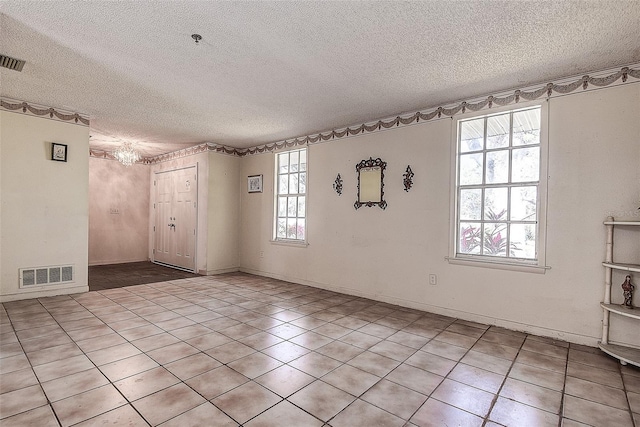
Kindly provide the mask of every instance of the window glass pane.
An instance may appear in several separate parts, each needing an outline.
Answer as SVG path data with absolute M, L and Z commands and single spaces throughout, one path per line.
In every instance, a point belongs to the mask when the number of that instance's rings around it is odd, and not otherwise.
M 307 156 L 306 149 L 301 151 L 300 152 L 300 171 L 306 171 L 307 162 L 306 158 Z
M 536 259 L 536 224 L 511 224 L 510 228 L 511 250 L 511 256 L 520 258 L 531 259 Z
M 489 223 L 484 225 L 483 252 L 484 255 L 497 256 L 507 256 L 507 223 Z
M 458 248 L 460 253 L 469 254 L 479 254 L 481 245 L 481 228 L 480 223 L 470 223 L 460 222 Z
M 297 223 L 297 222 L 296 218 L 288 218 L 287 221 L 287 235 L 286 237 L 290 239 L 296 239 Z
M 508 216 L 507 213 L 508 188 L 504 187 L 505 188 L 489 188 L 485 189 L 484 212 L 484 220 L 489 221 L 506 221 Z
M 508 150 L 502 150 L 498 151 L 488 152 L 486 155 L 486 176 L 485 174 L 486 183 L 504 183 L 508 182 L 509 152 Z
M 539 129 L 535 131 L 523 132 L 514 132 L 513 137 L 513 145 L 518 146 L 534 144 L 539 144 L 540 140 L 540 136 Z
M 484 131 L 484 118 L 461 122 L 460 135 L 460 152 L 478 151 L 483 149 Z
M 509 114 L 489 117 L 487 120 L 487 139 L 486 148 L 489 149 L 509 147 L 509 135 L 510 131 Z
M 459 134 L 457 206 L 458 211 L 457 238 L 457 253 L 495 257 L 535 260 L 537 256 L 537 220 L 541 156 L 541 108 L 536 108 L 476 118 L 459 122 Z
M 297 197 L 289 197 L 288 199 L 288 203 L 287 216 L 290 217 L 296 217 L 297 207 Z
M 280 238 L 286 238 L 286 219 L 284 218 L 278 218 L 277 225 L 277 237 Z
M 278 190 L 279 188 L 278 194 L 288 194 L 288 175 L 280 175 L 279 177 L 279 181 Z
M 538 181 L 539 177 L 539 159 L 540 147 L 532 147 L 530 148 L 513 149 L 512 154 L 512 182 L 521 182 Z
M 299 152 L 297 151 L 292 151 L 294 152 L 290 152 L 290 172 L 297 172 L 299 169 Z
M 306 199 L 306 181 L 307 153 L 306 149 L 302 149 L 277 154 L 278 167 L 277 184 L 277 202 L 276 227 L 275 238 L 285 239 L 304 240 L 305 231 Z
M 527 186 L 525 187 L 513 187 L 511 190 L 511 200 L 510 219 L 516 221 L 536 221 L 537 219 L 536 209 L 537 203 L 537 186 Z
M 289 154 L 287 153 L 282 153 L 278 155 L 279 163 L 279 173 L 287 173 L 289 170 L 288 166 L 289 162 Z
M 293 173 L 289 175 L 289 193 L 292 194 L 297 194 L 298 192 L 298 174 Z
M 476 154 L 468 154 L 460 156 L 460 185 L 467 185 L 482 184 L 483 156 L 481 152 Z
M 513 114 L 513 146 L 516 146 L 540 143 L 540 108 L 522 111 Z
M 278 200 L 278 216 L 281 217 L 286 216 L 287 208 L 287 198 L 285 197 L 279 197 Z
M 299 176 L 299 193 L 302 194 L 306 193 L 306 173 L 300 173 Z
M 460 220 L 481 220 L 481 205 L 482 189 L 470 189 L 468 190 L 461 190 L 460 195 Z

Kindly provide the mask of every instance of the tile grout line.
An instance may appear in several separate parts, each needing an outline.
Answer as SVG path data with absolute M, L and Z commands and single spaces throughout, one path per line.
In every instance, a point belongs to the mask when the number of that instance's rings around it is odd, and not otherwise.
M 88 357 L 86 352 L 84 350 L 80 349 L 81 352 L 88 358 L 95 367 L 105 378 L 109 383 L 109 384 L 113 386 L 124 399 L 141 418 L 150 425 L 149 421 L 143 416 L 133 404 L 133 401 L 130 401 L 127 397 L 123 395 L 121 391 L 115 386 L 114 382 L 109 379 L 102 371 L 99 366 L 95 364 L 95 362 Z M 115 333 L 127 341 L 127 342 L 135 347 L 135 345 L 131 343 L 131 341 L 126 338 L 120 334 L 121 333 L 115 330 L 114 330 L 107 324 L 98 316 L 94 314 L 92 310 L 81 303 L 83 302 L 78 301 L 73 298 L 72 299 L 81 306 L 88 311 L 95 317 L 99 319 Z M 130 309 L 109 297 L 105 295 L 102 295 L 102 293 L 98 291 L 95 291 L 98 293 L 103 297 L 120 306 L 126 310 L 127 311 L 148 322 L 148 321 L 141 316 L 134 312 Z M 53 315 L 52 316 L 53 318 L 74 343 L 75 344 L 77 345 L 76 341 L 68 335 L 68 332 L 60 325 L 59 324 L 58 319 L 57 321 Z M 116 408 L 113 408 L 103 413 L 95 415 L 95 416 L 88 419 L 87 420 L 92 419 L 99 416 L 126 405 L 123 405 Z M 138 295 L 135 294 L 127 290 L 125 290 L 135 296 L 142 298 L 147 301 L 152 302 L 153 302 L 146 297 Z M 137 375 L 143 372 L 147 372 L 152 369 L 154 369 L 155 368 L 150 368 L 150 369 L 130 375 L 129 377 L 124 378 L 128 378 L 132 376 Z M 165 390 L 171 386 L 158 390 L 156 390 L 156 391 L 148 395 L 149 396 L 159 392 Z M 158 363 L 159 367 L 163 367 L 165 370 L 164 365 L 163 365 L 159 363 L 152 358 L 150 359 L 154 360 L 154 362 Z M 143 351 L 138 348 L 139 352 L 140 350 L 142 355 L 143 354 L 149 357 L 146 352 Z M 129 357 L 126 357 L 122 359 L 119 359 L 113 362 L 108 363 L 112 363 L 127 359 Z M 189 387 L 187 383 L 186 385 L 183 380 L 179 378 L 177 378 L 181 381 L 179 383 L 185 384 L 185 386 Z M 79 394 L 99 388 L 100 387 L 98 387 L 88 390 L 83 391 L 85 392 L 79 393 Z M 164 332 L 169 333 L 171 332 L 164 330 Z M 201 351 L 200 352 L 195 354 L 203 353 L 205 352 Z M 44 307 L 49 313 L 50 315 L 50 313 L 46 307 Z M 170 310 L 168 309 L 167 309 L 163 306 L 162 307 L 166 310 Z M 181 414 L 177 414 L 176 417 L 180 415 L 182 415 L 182 412 Z M 141 399 L 148 396 L 144 396 L 140 398 Z M 107 348 L 114 347 L 112 346 L 108 346 Z M 69 397 L 77 396 L 77 393 L 76 395 L 70 396 Z M 95 351 L 99 351 L 103 349 L 99 349 Z M 196 389 L 193 391 L 197 393 Z M 209 400 L 205 398 L 206 402 L 207 401 Z M 133 328 L 127 328 L 130 329 L 135 329 Z M 170 419 L 175 418 L 174 416 Z M 82 422 L 87 421 L 83 420 Z M 152 324 L 152 322 L 149 322 L 150 323 Z M 168 421 L 167 419 L 165 422 Z M 129 356 L 132 357 L 134 356 Z M 179 360 L 181 359 L 176 359 Z
M 230 414 L 226 413 L 223 409 L 218 407 L 210 401 L 214 399 L 207 399 L 203 396 L 196 390 L 192 388 L 187 384 L 186 384 L 184 380 L 180 379 L 180 383 L 184 384 L 191 389 L 196 393 L 206 399 L 204 400 L 212 404 L 222 412 L 226 415 L 235 420 Z M 287 399 L 281 397 L 281 400 L 276 403 L 273 405 L 267 408 L 263 411 L 258 414 L 257 414 L 249 420 L 245 421 L 247 422 L 254 418 L 258 416 L 262 413 L 265 412 L 274 406 Z M 234 370 L 234 371 L 239 373 L 239 374 L 244 376 L 245 375 L 240 372 L 236 371 L 231 367 L 228 366 L 228 363 L 222 363 L 221 367 L 222 366 L 226 366 L 230 369 Z M 242 384 L 228 390 L 224 393 L 220 394 L 222 395 L 231 391 L 234 390 L 244 384 Z M 164 421 L 165 422 L 175 418 L 187 412 L 188 412 L 188 410 L 184 412 L 176 415 L 168 420 Z M 256 383 L 256 384 L 261 387 L 265 387 L 255 382 L 254 379 L 248 378 L 248 382 L 252 382 Z M 232 343 L 233 342 L 239 343 L 245 345 L 239 341 L 235 338 L 234 338 L 227 336 L 227 337 L 233 339 Z M 195 354 L 208 354 L 201 350 Z M 141 297 L 146 300 L 155 304 L 157 304 L 145 297 Z M 170 331 L 169 331 L 165 330 L 164 332 L 169 333 L 170 335 L 176 336 L 170 333 L 172 332 Z M 255 353 L 258 353 L 265 354 L 260 351 L 262 350 L 256 350 Z M 152 395 L 158 392 L 166 389 L 159 390 L 149 395 Z M 179 337 L 175 337 L 178 339 L 183 342 L 186 342 Z M 173 310 L 165 308 L 165 307 L 160 304 L 159 305 L 168 310 L 173 311 Z M 184 356 L 186 357 L 180 359 L 176 359 L 177 362 L 177 360 L 181 360 L 190 356 Z M 179 313 L 176 313 L 183 317 L 187 317 Z M 230 317 L 223 315 L 222 317 L 226 318 L 230 318 Z M 122 306 L 127 310 L 132 311 L 126 307 Z M 245 322 L 239 322 L 242 324 L 248 324 Z M 197 322 L 195 324 L 202 325 L 201 323 Z M 212 332 L 216 332 L 219 333 L 221 332 L 212 330 Z M 228 305 L 235 305 L 237 304 L 231 303 Z M 212 359 L 216 360 L 221 363 L 222 362 L 214 358 Z M 129 340 L 123 337 L 125 339 L 130 343 L 131 343 Z M 164 365 L 160 364 L 159 366 L 162 366 L 164 369 Z M 266 373 L 270 372 L 274 369 L 271 370 L 264 373 Z M 268 348 L 273 347 L 273 345 L 271 346 L 265 348 Z M 141 352 L 144 353 L 146 356 L 146 352 Z M 185 301 L 189 302 L 189 301 L 182 299 Z M 198 305 L 194 303 L 190 303 L 196 305 Z M 235 359 L 238 360 L 243 359 L 241 358 L 239 359 Z M 253 310 L 249 310 L 247 311 L 251 311 Z M 288 341 L 290 340 L 286 340 L 284 341 Z M 283 363 L 283 365 L 285 364 L 287 363 Z M 142 318 L 145 320 L 147 319 Z M 268 391 L 272 392 L 271 390 Z M 238 423 L 241 424 L 242 426 L 242 423 Z M 115 301 L 114 301 L 114 302 L 118 303 Z M 274 394 L 278 395 L 275 393 L 274 393 Z M 238 422 L 238 420 L 235 421 Z M 225 300 L 220 300 L 223 301 Z M 133 313 L 136 314 L 138 313 Z M 289 322 L 284 322 L 287 323 Z M 249 356 L 244 356 L 247 357 Z
M 38 385 L 42 393 L 46 400 L 47 404 L 41 407 L 47 406 L 50 408 L 59 426 L 63 426 L 56 412 L 53 408 L 52 402 L 50 400 L 42 386 L 42 382 L 36 373 L 33 365 L 23 346 L 22 340 L 19 337 L 15 329 L 13 319 L 12 321 L 11 317 L 7 311 L 7 316 L 9 320 L 13 333 L 14 333 L 22 351 L 29 364 L 30 368 L 38 382 Z M 55 320 L 58 325 L 62 330 L 62 328 L 57 321 L 50 313 L 47 309 L 38 298 L 37 300 L 42 308 L 46 310 L 49 315 Z M 30 409 L 11 416 L 14 416 L 24 413 L 37 408 L 32 408 Z M 4 303 L 3 306 L 4 309 Z
M 38 380 L 38 384 L 42 390 L 43 394 L 47 400 L 47 404 L 50 408 L 60 426 L 63 425 L 59 417 L 59 415 L 53 406 L 53 402 L 49 398 L 49 397 L 42 386 L 42 384 L 47 381 L 41 381 L 37 374 L 33 366 L 30 358 L 22 346 L 22 343 L 19 337 L 17 337 L 21 344 L 22 349 L 23 348 L 23 352 L 29 363 L 31 367 L 34 372 L 34 374 Z M 53 315 L 51 313 L 47 307 L 40 301 L 40 298 L 37 298 L 38 303 L 39 303 L 51 318 L 55 321 L 57 325 L 68 338 L 77 346 L 76 341 L 70 336 L 68 332 L 60 323 L 58 319 Z M 108 378 L 100 371 L 93 361 L 87 358 L 94 366 L 106 380 L 110 382 Z M 81 304 L 75 301 L 80 305 L 86 310 L 90 312 L 90 310 L 85 307 Z M 86 358 L 86 353 L 81 349 L 80 350 Z M 40 350 L 45 350 L 52 347 L 47 347 Z M 55 360 L 47 363 L 53 363 L 59 360 Z M 97 387 L 86 391 L 94 390 L 99 387 Z M 31 339 L 38 339 L 42 337 L 36 337 Z M 52 381 L 58 379 L 57 377 L 53 379 L 49 381 Z M 70 299 L 74 299 L 71 296 Z M 79 372 L 84 372 L 83 370 Z M 12 326 L 13 328 L 13 323 Z M 40 366 L 42 365 L 37 365 Z M 69 375 L 64 375 L 67 376 Z M 65 399 L 60 399 L 63 400 Z M 17 336 L 17 332 L 16 335 Z
M 525 334 L 525 337 L 519 347 L 517 352 L 504 376 L 503 380 L 498 388 L 487 412 L 487 414 L 484 418 L 482 426 L 486 426 L 488 422 L 492 421 L 490 418 L 492 412 L 500 396 L 500 392 L 501 392 L 507 380 L 512 369 L 515 364 L 517 359 L 525 344 L 529 334 Z
M 324 424 L 326 422 L 322 420 L 300 407 L 294 403 L 288 400 L 288 398 L 306 387 L 306 386 L 300 389 L 295 391 L 290 395 L 286 397 L 278 396 L 282 398 L 279 402 L 274 405 L 255 415 L 254 417 L 246 421 L 248 422 L 253 419 L 257 417 L 263 413 L 267 411 L 276 405 L 284 401 L 286 401 L 291 404 L 318 420 Z M 320 327 L 330 323 L 335 325 L 334 321 L 337 320 L 341 319 L 348 316 L 343 314 L 342 316 L 337 318 L 332 321 L 328 322 L 325 322 L 324 324 L 312 329 L 304 328 L 306 327 L 300 327 L 306 331 L 301 333 L 285 339 L 281 342 L 288 342 L 295 345 L 300 345 L 290 340 L 299 336 L 309 332 L 312 332 Z M 324 381 L 321 378 L 329 374 L 337 369 L 341 366 L 347 365 L 348 361 L 344 362 L 341 361 L 333 358 L 333 357 L 324 355 L 326 356 L 324 357 L 328 357 L 341 363 L 341 365 L 340 365 L 326 373 L 321 377 L 317 377 L 313 376 L 314 380 L 311 383 L 307 384 L 307 386 L 317 381 L 320 381 L 326 384 L 329 384 Z M 304 317 L 309 316 L 313 317 L 312 315 L 313 313 L 308 314 L 302 313 L 298 311 L 302 316 L 292 320 L 286 321 L 281 325 L 275 326 L 276 327 L 288 324 L 295 327 L 299 327 L 291 322 Z M 297 370 L 297 368 L 290 366 L 289 363 L 300 358 L 304 356 L 305 355 L 300 355 L 294 359 L 287 362 L 283 362 L 283 366 L 285 365 Z M 330 337 L 320 333 L 320 335 L 324 336 L 332 340 L 331 342 L 326 344 L 327 345 L 340 340 L 341 337 L 337 338 Z M 267 348 L 270 348 L 282 343 L 279 343 L 275 344 L 260 350 L 257 350 L 258 353 L 264 354 L 269 357 L 272 357 L 262 352 Z M 295 307 L 285 308 L 284 307 L 283 311 L 290 310 L 296 311 L 295 308 L 299 306 L 293 306 Z M 306 347 L 302 346 L 304 348 L 309 350 L 309 352 L 304 354 L 316 353 L 315 352 L 315 350 L 310 349 Z M 277 320 L 281 320 L 280 319 L 273 317 L 268 314 L 265 316 L 271 317 Z M 312 302 L 304 304 L 300 305 L 302 306 L 314 303 Z M 270 332 L 266 332 L 266 331 L 274 328 L 270 328 L 266 330 L 263 330 L 263 332 L 268 333 Z M 274 368 L 274 369 L 262 374 L 263 375 L 276 369 L 278 368 Z M 259 314 L 263 314 L 254 311 L 250 309 L 248 310 Z M 346 329 L 352 329 L 350 333 L 356 330 L 355 329 L 349 328 Z M 343 304 L 338 304 L 331 307 L 335 307 L 341 305 Z M 239 342 L 242 344 L 241 342 L 235 339 L 233 339 L 237 342 Z M 249 380 L 255 382 L 255 379 L 251 379 Z M 245 322 L 243 322 L 243 324 L 248 324 Z M 274 391 L 270 390 L 269 391 L 273 393 L 273 392 Z M 326 423 L 330 422 L 329 421 L 328 419 Z M 318 300 L 313 301 L 316 302 L 320 300 Z M 373 322 L 370 322 L 366 324 L 369 324 Z M 261 386 L 259 383 L 255 383 L 257 384 Z M 363 325 L 362 327 L 366 326 L 367 325 Z M 277 307 L 282 308 L 282 307 L 277 306 Z M 327 298 L 322 298 L 325 299 L 329 299 Z M 276 313 L 271 313 L 274 314 L 278 314 Z M 317 311 L 321 311 L 323 310 L 319 310 Z M 331 419 L 335 417 L 335 416 L 331 418 Z M 322 345 L 320 348 L 323 347 Z M 347 407 L 350 406 L 349 404 Z M 231 369 L 233 369 L 232 366 Z M 347 335 L 349 334 L 344 334 Z M 281 338 L 283 337 L 278 337 Z M 367 350 L 362 350 L 365 351 Z M 247 357 L 249 356 L 244 356 Z M 302 372 L 304 371 L 299 371 Z
M 122 397 L 133 410 L 150 426 L 151 425 L 139 412 L 124 395 L 113 383 L 93 360 L 87 356 L 87 352 L 86 352 L 78 346 L 76 341 L 70 336 L 67 330 L 62 327 L 59 322 L 49 311 L 46 307 L 45 308 L 58 324 L 61 328 L 78 348 L 82 353 L 94 366 L 100 373 L 108 382 Z M 76 298 L 71 297 L 73 300 L 85 309 L 90 312 L 93 316 L 97 318 L 107 326 L 109 326 L 104 322 L 97 316 L 93 312 L 90 308 L 88 308 L 83 304 L 75 299 Z M 81 423 L 120 408 L 126 405 L 125 404 L 96 415 L 85 420 L 82 420 L 75 424 Z M 90 391 L 95 390 L 104 386 L 99 386 L 94 388 L 93 388 L 71 396 L 66 397 L 62 400 L 71 397 Z M 50 404 L 52 409 L 55 413 L 52 402 Z M 114 333 L 118 334 L 118 332 L 114 330 Z M 63 424 L 59 421 L 61 426 Z M 56 419 L 58 416 L 56 413 Z M 121 337 L 125 339 L 127 338 Z
M 460 361 L 464 356 L 464 354 L 446 375 L 442 377 L 442 379 L 433 389 L 430 393 L 426 395 L 427 399 L 408 417 L 405 424 L 410 422 L 410 421 L 415 415 L 424 405 L 429 399 L 435 391 L 445 380 L 450 372 L 453 371 Z M 414 354 L 421 350 L 425 346 L 431 342 L 435 340 L 436 337 L 446 330 L 446 328 L 453 324 L 457 319 L 455 319 L 450 323 L 443 329 L 437 334 L 433 337 L 429 339 L 429 340 L 424 346 L 417 350 Z M 465 353 L 465 355 L 470 351 L 470 347 Z M 438 375 L 437 373 L 433 375 Z M 431 354 L 433 353 L 428 353 Z M 414 365 L 409 365 L 412 366 Z M 431 371 L 426 371 L 429 372 Z
M 562 427 L 563 423 L 564 416 L 564 412 L 566 393 L 566 385 L 568 374 L 568 369 L 570 350 L 570 344 L 567 350 L 567 354 L 565 358 L 565 363 L 563 379 L 562 392 L 561 390 L 562 396 L 559 408 L 559 414 L 558 427 Z
M 208 399 L 196 390 L 187 384 L 182 378 L 178 377 L 166 368 L 165 365 L 160 363 L 148 355 L 146 351 L 143 351 L 132 343 L 128 338 L 122 337 L 124 339 L 130 344 L 137 348 L 143 354 L 150 358 L 155 362 L 158 363 L 158 367 L 161 367 L 181 381 L 177 383 L 167 387 L 154 391 L 154 392 L 135 400 L 136 401 L 143 399 L 163 391 L 178 384 L 182 384 L 184 385 L 197 394 L 202 397 L 205 401 L 210 403 L 219 410 L 233 420 L 236 421 L 231 415 L 226 413 L 222 408 L 220 408 L 210 401 L 214 399 Z M 146 321 L 155 326 L 155 322 L 151 322 L 142 316 L 139 315 L 130 309 L 107 296 L 104 297 L 111 299 L 110 300 L 126 309 L 126 310 L 131 312 L 140 318 Z M 135 296 L 140 297 L 147 301 L 160 306 L 164 309 L 173 312 L 173 310 L 166 308 L 162 304 L 158 304 L 144 296 L 141 296 L 132 292 L 131 293 Z M 125 399 L 141 417 L 146 422 L 151 425 L 149 421 L 141 414 L 133 404 L 133 401 L 129 401 L 125 396 L 123 396 Z M 199 349 L 198 353 L 180 358 L 168 363 L 172 363 L 186 358 L 192 356 L 196 354 L 206 354 L 210 357 L 205 351 Z M 162 422 L 164 423 L 176 418 L 195 408 L 190 408 L 185 411 L 178 414 Z M 172 336 L 173 336 L 181 342 L 186 342 L 180 338 L 174 335 L 169 331 L 163 329 L 163 333 L 167 333 Z M 150 370 L 156 368 L 151 368 L 151 369 L 134 374 L 125 378 L 129 378 L 139 374 L 143 372 L 147 372 Z M 191 302 L 183 299 L 179 297 L 176 297 L 192 304 L 197 305 L 197 304 Z M 239 385 L 235 387 L 226 392 L 236 389 L 242 385 Z M 119 332 L 114 330 L 115 333 L 122 336 Z M 176 313 L 182 317 L 187 318 L 186 316 Z M 148 284 L 142 284 L 139 286 L 145 286 Z M 201 323 L 197 322 L 195 323 L 201 326 Z M 220 361 L 212 357 L 215 360 L 220 363 Z M 225 363 L 220 366 L 227 366 Z M 134 329 L 133 327 L 128 329 Z M 170 296 L 171 294 L 166 293 Z M 175 286 L 180 286 L 179 284 Z M 167 292 L 159 291 L 165 293 Z M 118 389 L 119 393 L 121 391 Z M 242 423 L 237 423 L 240 425 Z M 142 339 L 147 337 L 143 337 Z M 113 386 L 117 389 L 117 387 Z M 197 405 L 197 407 L 201 405 Z M 187 280 L 189 279 L 184 279 Z M 222 316 L 225 317 L 227 316 Z M 162 348 L 164 347 L 159 347 Z M 158 349 L 153 349 L 156 350 Z M 123 360 L 125 359 L 120 359 Z M 187 378 L 190 379 L 192 378 Z
M 631 405 L 631 403 L 629 400 L 629 395 L 626 388 L 626 384 L 622 370 L 623 363 L 618 363 L 617 365 L 620 375 L 622 382 L 623 387 L 623 391 L 625 395 L 626 401 L 629 409 L 629 413 L 631 418 L 631 422 L 633 427 L 640 427 L 636 425 L 635 419 Z
M 95 367 L 106 379 L 109 383 L 123 398 L 129 407 L 130 406 L 150 427 L 151 424 L 138 410 L 132 403 L 106 375 L 94 361 L 88 357 L 87 352 L 86 352 L 78 346 L 78 347 L 82 352 L 85 357 L 93 363 Z M 88 310 L 88 311 L 116 334 L 124 339 L 129 343 L 131 342 L 124 337 L 117 331 L 113 329 L 97 315 L 95 315 L 91 309 L 86 307 L 82 302 L 76 300 L 76 302 Z M 97 292 L 103 297 L 122 307 L 127 311 L 131 311 L 107 296 L 103 295 L 98 290 Z M 83 422 L 95 418 L 126 405 L 123 405 L 117 408 L 113 408 L 101 414 L 98 414 L 86 420 L 80 421 Z M 77 347 L 77 342 L 72 339 L 72 340 Z M 124 289 L 128 292 L 130 291 Z M 143 351 L 142 353 L 146 355 Z M 103 350 L 99 349 L 98 351 Z M 132 312 L 133 314 L 137 314 Z
M 327 423 L 328 423 L 352 405 L 358 400 L 360 399 L 364 401 L 361 397 L 383 380 L 385 380 L 388 375 L 404 363 L 410 358 L 417 353 L 421 349 L 415 349 L 415 351 L 401 362 L 393 369 L 382 377 L 371 386 L 358 396 L 356 396 L 356 399 L 336 414 L 328 420 L 327 419 Z M 383 408 L 380 408 L 379 406 L 366 401 L 364 402 L 366 402 L 381 410 L 382 410 L 396 417 L 400 418 L 399 416 L 390 412 Z M 415 412 L 405 420 L 404 420 L 406 425 L 407 424 Z M 378 344 L 374 344 L 363 351 L 361 354 L 365 352 L 365 351 L 369 351 L 369 349 Z M 411 325 L 416 322 L 419 318 L 418 318 L 405 327 L 407 327 Z M 367 326 L 368 325 L 363 325 L 363 326 L 354 331 L 358 331 L 363 327 Z M 434 338 L 430 338 L 425 345 L 433 339 Z M 380 342 L 384 341 L 389 338 L 388 337 L 383 339 Z M 405 328 L 401 328 L 403 329 L 396 330 L 396 333 L 400 331 Z M 358 356 L 356 356 L 348 360 L 352 360 Z M 376 375 L 375 374 L 368 372 L 367 373 L 374 375 Z M 422 405 L 416 409 L 416 413 L 417 411 Z M 375 323 L 375 321 L 374 322 L 370 322 L 367 324 Z M 348 361 L 343 363 L 348 364 Z M 358 369 L 360 368 L 358 368 L 354 366 L 354 368 Z M 395 383 L 396 384 L 395 382 L 388 380 L 386 380 Z M 365 333 L 366 335 L 366 332 L 362 332 L 360 333 Z M 389 336 L 391 336 L 395 334 L 395 333 L 391 335 Z M 373 352 L 375 354 L 379 354 L 374 352 Z M 399 385 L 402 386 L 401 384 L 397 384 Z M 378 337 L 376 336 L 376 338 L 380 338 Z M 328 375 L 328 372 L 327 374 L 324 375 Z M 403 387 L 408 388 L 404 386 L 403 386 Z M 385 357 L 387 356 L 382 356 Z
M 167 387 L 154 391 L 154 392 L 135 400 L 135 401 L 140 400 L 158 393 L 165 390 L 178 384 L 183 384 L 191 390 L 192 390 L 200 396 L 206 400 L 204 401 L 213 404 L 210 400 L 201 395 L 198 391 L 194 389 L 187 384 L 186 384 L 184 380 L 176 376 L 170 371 L 166 369 L 165 365 L 160 363 L 148 355 L 146 351 L 143 351 L 134 344 L 128 339 L 123 336 L 119 332 L 112 329 L 113 331 L 124 339 L 130 344 L 137 348 L 143 354 L 155 361 L 154 362 L 158 363 L 158 367 L 161 367 L 166 370 L 172 375 L 176 377 L 180 381 L 177 383 Z M 151 425 L 149 421 L 143 416 L 133 404 L 134 401 L 130 401 L 127 397 L 123 395 L 117 387 L 107 378 L 110 382 L 129 404 L 147 424 Z M 122 307 L 126 310 L 134 314 L 140 318 L 150 323 L 151 324 L 155 325 L 155 322 L 150 322 L 142 316 L 139 315 L 127 307 L 121 304 L 117 301 L 112 299 L 105 295 L 101 295 Z M 127 290 L 129 292 L 133 295 L 144 299 L 145 300 L 162 307 L 166 310 L 174 311 L 166 308 L 160 304 L 158 304 L 149 299 L 145 296 L 141 296 Z M 172 420 L 195 408 L 191 408 L 172 417 L 167 420 L 163 421 L 163 423 Z M 150 368 L 150 369 L 130 375 L 130 376 L 124 378 L 129 378 L 136 375 L 143 373 L 156 368 Z M 214 405 L 216 408 L 232 419 L 235 419 L 221 409 Z M 164 333 L 167 333 L 175 337 L 169 330 L 163 330 Z M 194 354 L 207 354 L 203 351 L 198 349 L 200 351 Z M 176 361 L 181 360 L 190 356 L 186 356 L 175 360 Z M 177 337 L 181 342 L 186 342 Z M 139 286 L 146 286 L 146 284 L 142 284 Z M 132 329 L 136 329 L 135 328 L 129 328 L 124 330 Z M 197 325 L 201 323 L 196 322 Z M 119 360 L 124 360 L 128 358 L 126 358 Z M 240 386 L 238 386 L 233 388 L 234 389 Z M 168 292 L 167 295 L 171 295 Z M 218 360 L 215 357 L 214 360 Z M 226 366 L 225 364 L 220 366 Z M 185 317 L 187 316 L 179 315 Z M 179 296 L 178 298 L 182 299 Z M 178 314 L 180 313 L 175 313 Z M 145 338 L 147 337 L 142 337 Z

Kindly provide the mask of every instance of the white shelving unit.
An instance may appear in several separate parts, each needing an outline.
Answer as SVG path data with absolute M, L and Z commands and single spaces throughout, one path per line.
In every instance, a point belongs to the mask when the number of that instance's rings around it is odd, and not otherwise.
M 603 310 L 603 320 L 602 339 L 599 344 L 599 348 L 606 353 L 620 360 L 622 365 L 631 364 L 640 367 L 640 349 L 619 345 L 609 343 L 609 322 L 611 314 L 632 318 L 640 321 L 640 308 L 636 307 L 632 309 L 626 308 L 618 304 L 611 304 L 612 274 L 613 270 L 618 270 L 633 273 L 640 273 L 640 264 L 629 264 L 615 263 L 613 260 L 613 241 L 614 227 L 627 227 L 640 226 L 640 221 L 615 221 L 613 217 L 608 217 L 604 224 L 607 229 L 606 254 L 606 258 L 602 265 L 605 267 L 605 287 L 604 302 L 600 303 Z M 635 290 L 640 292 L 640 288 Z

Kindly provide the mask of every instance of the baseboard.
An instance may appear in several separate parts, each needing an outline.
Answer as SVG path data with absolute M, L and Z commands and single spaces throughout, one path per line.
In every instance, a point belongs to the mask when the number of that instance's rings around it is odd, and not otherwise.
M 88 285 L 72 285 L 70 286 L 63 286 L 52 289 L 46 289 L 32 290 L 25 292 L 14 293 L 10 294 L 0 295 L 0 302 L 2 303 L 27 299 L 50 297 L 62 295 L 85 293 L 89 291 Z
M 89 262 L 89 266 L 111 265 L 116 264 L 123 264 L 128 263 L 143 262 L 150 261 L 150 259 L 148 258 L 142 258 L 144 259 L 122 260 L 114 260 L 104 261 L 104 260 Z
M 239 267 L 232 267 L 228 268 L 211 270 L 208 270 L 203 274 L 209 276 L 210 275 L 215 275 L 229 273 L 237 272 L 241 271 Z M 204 270 L 201 270 L 197 273 L 202 275 Z
M 391 296 L 357 291 L 353 289 L 321 283 L 253 269 L 241 266 L 240 271 L 250 274 L 277 279 L 285 281 L 349 295 L 366 298 L 399 306 L 451 317 L 483 324 L 501 327 L 512 330 L 578 344 L 596 347 L 600 337 L 587 336 L 566 331 L 552 329 L 474 313 L 413 301 Z

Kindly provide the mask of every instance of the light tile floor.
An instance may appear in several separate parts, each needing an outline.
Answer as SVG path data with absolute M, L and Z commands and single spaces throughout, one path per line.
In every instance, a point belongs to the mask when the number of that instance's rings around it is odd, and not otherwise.
M 0 424 L 4 426 L 96 426 L 100 425 L 155 426 L 331 426 L 335 427 L 412 426 L 640 426 L 640 369 L 622 366 L 596 349 L 562 342 L 271 279 L 237 273 L 212 277 L 202 277 L 3 304 L 0 313 Z

